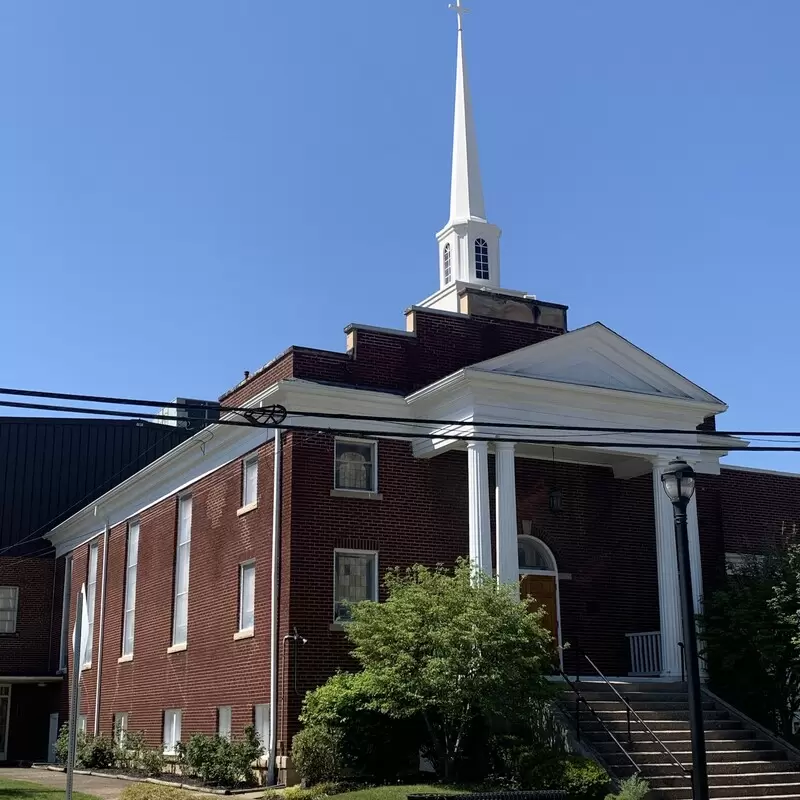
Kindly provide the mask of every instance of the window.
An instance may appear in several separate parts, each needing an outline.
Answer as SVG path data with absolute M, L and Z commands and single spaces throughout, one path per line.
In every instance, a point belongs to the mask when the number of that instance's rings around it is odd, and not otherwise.
M 486 240 L 479 238 L 475 240 L 475 262 L 476 278 L 482 280 L 488 280 L 490 276 L 489 271 L 489 263 L 488 246 Z
M 164 712 L 164 730 L 163 734 L 164 746 L 164 753 L 168 755 L 174 755 L 177 751 L 177 745 L 181 740 L 181 722 L 182 712 L 178 709 L 169 709 Z
M 131 522 L 128 528 L 125 584 L 122 656 L 133 656 L 137 570 L 139 537 L 140 529 L 139 522 Z
M 187 641 L 188 603 L 190 552 L 192 512 L 192 500 L 191 496 L 180 497 L 178 509 L 178 529 L 176 554 L 172 646 L 185 645 Z
M 77 728 L 79 733 L 86 734 L 87 728 L 87 716 L 82 714 L 78 716 L 78 724 Z
M 254 601 L 255 579 L 255 562 L 240 564 L 239 577 L 239 631 L 252 631 L 254 627 Z
M 343 622 L 349 620 L 350 616 L 349 606 L 353 604 L 367 600 L 377 601 L 377 553 L 357 551 L 335 551 L 334 578 L 334 622 Z
M 554 566 L 551 558 L 543 545 L 531 536 L 524 535 L 518 537 L 518 564 L 520 571 L 533 570 L 554 571 Z
M 444 246 L 443 253 L 443 276 L 445 284 L 449 284 L 452 279 L 451 250 L 451 246 L 449 243 Z
M 113 724 L 114 740 L 117 745 L 120 746 L 124 745 L 128 728 L 128 713 L 115 713 L 113 717 Z
M 217 734 L 221 737 L 230 739 L 232 735 L 232 708 L 229 706 L 222 706 L 217 708 Z
M 65 562 L 65 569 L 64 584 L 62 598 L 62 613 L 60 643 L 59 670 L 67 670 L 67 658 L 69 643 L 69 619 L 72 588 L 72 573 L 73 559 L 71 555 L 66 557 Z
M 377 442 L 359 440 L 337 439 L 335 443 L 335 489 L 372 492 L 377 492 Z
M 244 460 L 243 471 L 242 508 L 254 506 L 257 504 L 258 473 L 258 456 L 256 455 Z
M 16 633 L 19 597 L 19 588 L 15 586 L 0 586 L 0 634 L 12 634 Z
M 94 621 L 95 601 L 97 577 L 98 553 L 98 543 L 90 544 L 89 555 L 88 572 L 86 592 L 86 604 L 88 619 L 88 628 L 84 653 L 82 660 L 83 667 L 91 667 L 94 629 Z
M 263 749 L 269 748 L 270 730 L 270 704 L 258 704 L 254 706 L 254 725 Z

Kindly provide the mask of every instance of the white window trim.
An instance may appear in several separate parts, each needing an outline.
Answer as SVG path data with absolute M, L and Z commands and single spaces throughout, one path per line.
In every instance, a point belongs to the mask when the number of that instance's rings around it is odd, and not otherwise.
M 15 636 L 17 633 L 19 616 L 20 598 L 20 588 L 18 585 L 4 584 L 3 583 L 2 588 L 11 590 L 14 598 L 14 607 L 13 630 L 2 633 L 2 636 Z
M 67 669 L 67 664 L 69 643 L 70 639 L 69 634 L 69 620 L 72 585 L 73 556 L 70 554 L 65 559 L 64 585 L 62 595 L 62 615 L 60 639 L 59 668 L 59 673 L 65 673 Z
M 259 741 L 262 748 L 262 758 L 268 750 L 270 746 L 271 728 L 271 710 L 270 703 L 259 703 L 253 705 L 253 725 L 259 737 Z M 261 737 L 262 732 L 258 723 L 258 717 L 259 713 L 258 709 L 262 709 L 262 721 L 266 730 L 266 736 Z
M 165 755 L 175 755 L 177 750 L 175 745 L 181 741 L 182 729 L 182 710 L 176 708 L 164 709 L 163 715 L 162 728 L 163 751 Z M 168 744 L 167 739 L 167 718 L 169 714 L 174 715 L 172 719 L 177 719 L 181 729 L 180 734 L 175 737 L 173 744 Z M 173 724 L 171 733 L 174 734 L 176 726 Z
M 259 460 L 257 452 L 243 459 L 242 466 L 242 479 L 241 502 L 241 507 L 237 510 L 237 515 L 240 516 L 249 512 L 258 507 L 258 494 Z M 255 498 L 251 502 L 246 502 L 246 495 L 247 481 L 246 479 L 248 466 L 254 463 L 256 466 L 256 475 Z
M 374 556 L 374 575 L 373 573 L 374 597 L 370 599 L 375 603 L 379 598 L 379 553 L 375 550 L 365 550 L 346 548 L 335 548 L 333 555 L 333 589 L 332 610 L 333 625 L 337 627 L 347 625 L 349 620 L 337 619 L 336 614 L 336 580 L 337 576 L 336 567 L 336 558 L 337 554 Z
M 124 743 L 124 739 L 127 734 L 129 725 L 129 712 L 115 712 L 113 716 L 113 724 L 112 735 L 118 746 L 122 746 Z M 121 726 L 118 724 L 124 720 L 124 724 Z
M 125 567 L 123 593 L 123 622 L 122 627 L 121 660 L 127 661 L 132 660 L 135 643 L 135 621 L 136 593 L 138 578 L 138 555 L 141 536 L 141 522 L 137 519 L 129 522 L 127 527 L 126 536 Z M 136 560 L 134 564 L 130 565 L 130 554 L 131 532 L 134 525 L 137 529 L 136 546 Z M 131 634 L 131 646 L 130 651 L 126 653 L 126 629 L 129 611 L 133 613 L 133 620 Z M 133 568 L 135 575 L 133 583 L 132 598 L 128 597 L 129 589 L 131 568 Z M 127 605 L 130 598 L 132 602 L 130 609 Z
M 169 653 L 185 650 L 188 642 L 188 597 L 190 586 L 191 550 L 192 533 L 194 509 L 193 495 L 189 492 L 178 496 L 177 521 L 175 533 L 175 557 L 173 582 L 171 644 L 167 651 Z M 180 540 L 181 510 L 182 504 L 188 500 L 191 504 L 191 516 L 186 544 L 188 554 L 186 568 L 186 638 L 182 641 L 176 640 L 177 628 L 178 590 L 178 575 Z
M 237 632 L 234 636 L 234 640 L 249 638 L 254 637 L 255 609 L 255 574 L 256 562 L 254 558 L 239 564 L 239 594 Z M 246 627 L 242 627 L 244 584 L 243 578 L 245 568 L 253 567 L 254 580 L 253 587 L 253 625 Z
M 335 496 L 347 495 L 360 496 L 378 496 L 379 492 L 378 475 L 379 475 L 378 464 L 378 439 L 373 439 L 339 436 L 334 438 L 333 481 L 333 489 L 331 493 Z M 348 443 L 366 445 L 371 446 L 373 450 L 372 467 L 372 488 L 369 490 L 345 488 L 341 488 L 337 486 L 337 470 L 338 462 L 336 448 L 338 443 Z
M 87 562 L 87 577 L 86 584 L 87 590 L 86 594 L 87 614 L 90 632 L 87 637 L 85 650 L 81 655 L 81 671 L 91 669 L 92 665 L 94 630 L 94 615 L 96 607 L 96 602 L 99 554 L 99 539 L 95 539 L 89 546 Z M 94 561 L 94 582 L 90 581 L 93 559 Z M 91 599 L 89 595 L 89 586 L 92 585 Z M 86 657 L 88 653 L 88 660 Z
M 232 738 L 232 706 L 217 706 L 217 735 L 221 737 Z M 223 709 L 226 710 L 227 716 L 227 731 L 223 731 L 221 723 L 222 723 L 222 715 Z

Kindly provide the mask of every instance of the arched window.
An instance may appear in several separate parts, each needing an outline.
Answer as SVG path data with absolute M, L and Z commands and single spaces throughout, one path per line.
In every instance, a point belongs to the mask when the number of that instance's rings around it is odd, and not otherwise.
M 538 540 L 530 536 L 524 535 L 518 537 L 518 562 L 520 571 L 534 570 L 551 571 L 555 571 L 555 566 L 552 556 L 544 545 Z
M 475 270 L 477 279 L 488 280 L 490 276 L 489 269 L 488 243 L 482 238 L 475 239 Z
M 444 246 L 443 253 L 443 275 L 445 284 L 449 284 L 452 279 L 451 252 L 451 246 L 449 243 Z

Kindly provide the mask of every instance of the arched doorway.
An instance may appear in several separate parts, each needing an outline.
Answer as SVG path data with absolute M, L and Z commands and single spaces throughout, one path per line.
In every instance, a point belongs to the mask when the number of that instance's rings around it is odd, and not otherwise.
M 542 621 L 552 634 L 558 647 L 559 661 L 563 665 L 563 653 L 561 632 L 559 582 L 556 560 L 550 548 L 541 540 L 529 535 L 520 535 L 518 539 L 518 561 L 520 577 L 520 594 L 523 599 L 531 596 L 536 607 L 543 606 L 546 613 Z

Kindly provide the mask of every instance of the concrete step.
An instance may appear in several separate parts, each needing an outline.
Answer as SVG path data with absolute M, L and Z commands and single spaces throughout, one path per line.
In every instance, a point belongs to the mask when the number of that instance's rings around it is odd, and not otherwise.
M 800 791 L 784 786 L 779 787 L 753 785 L 745 787 L 737 786 L 714 787 L 710 789 L 710 800 L 800 800 Z M 657 789 L 652 790 L 649 796 L 657 800 L 692 800 L 692 791 L 687 781 L 687 786 Z
M 725 782 L 724 779 L 731 778 L 731 782 L 742 777 L 760 775 L 769 775 L 771 783 L 776 783 L 786 782 L 783 776 L 787 773 L 790 780 L 794 774 L 794 779 L 800 778 L 800 764 L 781 760 L 765 761 L 757 761 L 723 762 L 708 762 L 708 769 L 709 781 L 712 786 L 716 782 Z M 648 780 L 660 778 L 682 778 L 676 763 L 670 761 L 666 763 L 653 763 L 636 758 L 637 763 Z M 687 770 L 691 770 L 691 759 L 680 759 Z
M 689 733 L 688 720 L 674 719 L 668 717 L 663 719 L 647 720 L 647 726 L 661 738 L 660 731 L 668 731 L 682 734 L 680 738 L 687 738 Z M 724 719 L 704 719 L 704 728 L 706 733 L 717 730 L 732 731 L 739 729 L 743 726 L 739 720 Z M 627 723 L 625 719 L 616 720 L 602 718 L 603 722 L 607 728 L 615 733 L 627 732 Z M 581 731 L 603 731 L 601 723 L 593 718 L 581 719 Z M 646 731 L 642 730 L 641 725 L 632 725 L 632 734 L 637 732 L 647 735 Z
M 724 760 L 730 753 L 730 758 L 751 757 L 750 753 L 754 751 L 774 753 L 778 758 L 785 758 L 784 752 L 774 748 L 769 740 L 753 738 L 734 739 L 706 739 L 706 749 L 710 759 L 713 753 L 714 760 Z M 649 737 L 638 741 L 634 739 L 629 745 L 626 735 L 620 740 L 626 749 L 633 754 L 648 752 L 663 752 L 659 745 Z M 668 749 L 674 752 L 691 752 L 691 741 L 687 735 L 685 739 L 667 741 L 659 734 Z M 601 754 L 619 752 L 617 745 L 607 737 L 603 740 L 597 737 L 597 741 L 593 743 L 594 748 Z
M 669 709 L 665 710 L 636 710 L 640 718 L 646 722 L 662 720 L 683 720 L 688 726 L 689 720 L 689 714 L 688 709 L 684 710 Z M 616 705 L 600 708 L 595 705 L 594 710 L 604 721 L 611 720 L 627 720 L 629 712 L 623 707 Z M 729 712 L 716 710 L 712 705 L 711 709 L 703 711 L 703 720 L 721 720 L 729 718 Z M 592 719 L 593 715 L 588 710 L 582 710 L 581 719 Z M 632 724 L 638 724 L 635 715 L 631 714 Z
M 721 767 L 754 762 L 768 764 L 776 762 L 783 764 L 790 764 L 785 759 L 785 754 L 778 750 L 766 749 L 745 751 L 733 750 L 713 752 L 707 754 L 709 764 L 713 763 Z M 674 768 L 674 762 L 670 755 L 658 747 L 654 742 L 647 750 L 637 750 L 626 747 L 626 750 L 639 765 L 660 765 L 664 764 Z M 628 757 L 615 746 L 613 751 L 606 751 L 601 754 L 612 769 L 617 765 L 624 766 L 629 765 Z M 682 763 L 691 764 L 692 754 L 690 750 L 670 748 L 670 752 Z
M 646 702 L 633 699 L 628 699 L 629 704 L 637 713 L 667 711 L 678 711 L 688 714 L 688 701 L 650 701 Z M 626 706 L 616 698 L 612 699 L 607 699 L 588 701 L 590 706 L 599 713 L 603 711 L 626 711 Z M 715 711 L 717 706 L 711 701 L 703 701 L 702 708 L 707 711 Z M 587 705 L 581 704 L 581 708 L 585 711 Z M 573 702 L 572 710 L 574 714 L 575 707 Z
M 759 787 L 763 794 L 789 794 L 800 791 L 800 773 L 794 772 L 761 772 L 757 773 L 709 774 L 709 786 L 714 796 L 726 797 L 722 790 L 729 789 L 739 789 L 740 793 L 746 795 L 751 787 Z M 681 788 L 691 784 L 688 777 L 673 775 L 667 776 L 649 775 L 643 768 L 642 773 L 655 791 L 667 788 Z

